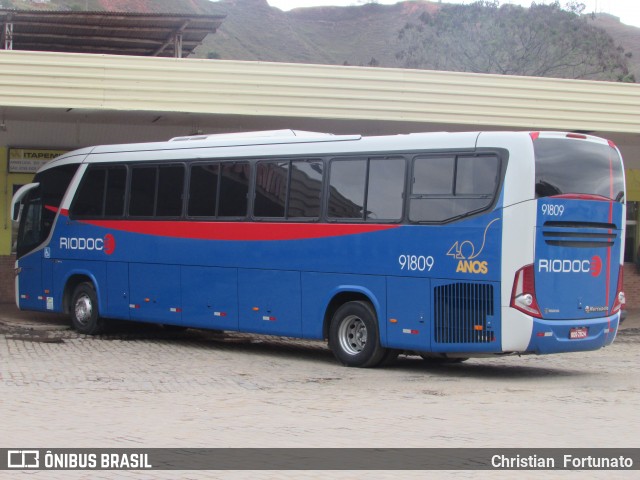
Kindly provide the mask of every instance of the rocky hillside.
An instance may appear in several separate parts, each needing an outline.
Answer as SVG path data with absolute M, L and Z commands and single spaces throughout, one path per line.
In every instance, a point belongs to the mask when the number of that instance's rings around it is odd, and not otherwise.
M 443 4 L 421 0 L 406 1 L 391 5 L 366 4 L 361 6 L 300 8 L 287 12 L 269 6 L 266 0 L 220 0 L 216 2 L 206 0 L 0 0 L 2 8 L 90 11 L 118 11 L 148 13 L 225 14 L 226 18 L 216 35 L 210 35 L 194 54 L 200 58 L 250 60 L 392 67 L 404 66 L 398 55 L 403 47 L 398 34 L 408 23 L 413 22 L 425 15 L 436 15 Z M 609 15 L 599 15 L 594 18 L 588 17 L 589 24 L 602 28 L 608 33 L 632 73 L 640 81 L 640 29 L 622 24 L 618 19 Z

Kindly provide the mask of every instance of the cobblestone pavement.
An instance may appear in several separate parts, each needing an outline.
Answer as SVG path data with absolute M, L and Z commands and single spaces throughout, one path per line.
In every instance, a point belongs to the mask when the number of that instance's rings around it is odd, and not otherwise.
M 376 369 L 351 369 L 340 366 L 322 342 L 298 341 L 262 336 L 198 331 L 168 332 L 156 326 L 116 325 L 110 334 L 91 338 L 70 331 L 64 318 L 16 311 L 14 307 L 0 305 L 0 448 L 224 447 L 640 447 L 640 321 L 629 319 L 611 347 L 595 352 L 558 355 L 473 359 L 457 365 L 430 366 L 417 357 L 401 357 L 393 366 Z M 29 472 L 39 478 L 327 478 L 425 478 L 425 472 L 261 472 Z M 635 478 L 630 472 L 551 472 L 520 472 L 524 478 Z M 448 472 L 454 478 L 513 478 L 513 472 L 459 472 Z M 0 471 L 0 477 L 13 478 L 21 474 Z

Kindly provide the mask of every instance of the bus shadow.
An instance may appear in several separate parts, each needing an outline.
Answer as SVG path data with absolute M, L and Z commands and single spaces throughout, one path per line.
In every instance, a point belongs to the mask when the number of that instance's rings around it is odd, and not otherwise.
M 226 331 L 172 328 L 155 324 L 147 324 L 119 321 L 113 323 L 110 327 L 109 332 L 99 336 L 103 340 L 133 341 L 144 340 L 149 340 L 169 343 L 189 347 L 220 350 L 245 354 L 258 354 L 279 357 L 294 358 L 300 360 L 321 361 L 332 364 L 336 360 L 324 341 L 308 340 L 284 337 Z
M 512 381 L 516 379 L 530 379 L 553 378 L 572 377 L 589 375 L 593 372 L 579 369 L 561 368 L 554 366 L 535 366 L 518 364 L 514 362 L 525 362 L 524 357 L 513 357 L 513 363 L 504 364 L 505 356 L 500 359 L 484 358 L 470 359 L 463 363 L 443 364 L 436 364 L 425 361 L 418 357 L 401 357 L 393 364 L 386 368 L 401 370 L 405 372 L 421 372 L 436 376 L 452 378 L 468 378 Z
M 339 364 L 328 348 L 326 342 L 265 335 L 213 330 L 167 328 L 160 325 L 118 321 L 110 326 L 109 332 L 99 336 L 103 340 L 114 340 L 127 341 L 148 340 L 164 342 L 198 348 L 224 350 L 233 353 L 252 355 L 264 355 L 276 358 L 283 358 L 330 364 Z M 562 368 L 555 366 L 536 366 L 526 365 L 516 362 L 526 362 L 526 357 L 504 357 L 471 359 L 461 363 L 433 363 L 416 356 L 402 355 L 388 365 L 379 366 L 378 369 L 459 379 L 468 378 L 512 381 L 516 379 L 530 379 L 574 377 L 592 373 L 579 368 Z

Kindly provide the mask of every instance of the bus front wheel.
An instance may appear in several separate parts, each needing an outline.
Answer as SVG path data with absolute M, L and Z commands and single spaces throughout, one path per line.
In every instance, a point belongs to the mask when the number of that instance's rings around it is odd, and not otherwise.
M 380 345 L 377 318 L 372 306 L 368 302 L 352 301 L 341 306 L 335 313 L 332 319 L 329 332 L 329 346 L 335 357 L 344 365 L 350 367 L 373 367 L 379 364 L 385 356 L 386 349 Z
M 71 308 L 71 318 L 74 329 L 83 334 L 94 335 L 101 333 L 104 327 L 103 322 L 99 315 L 97 297 L 95 290 L 92 284 L 84 282 L 78 285 L 75 289 L 72 297 Z

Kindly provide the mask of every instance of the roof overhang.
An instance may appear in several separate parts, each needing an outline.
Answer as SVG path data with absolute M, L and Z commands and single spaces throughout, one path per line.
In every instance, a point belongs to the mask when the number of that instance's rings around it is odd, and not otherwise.
M 118 12 L 80 12 L 0 10 L 1 38 L 0 49 L 13 50 L 44 51 L 125 55 L 175 57 L 187 57 L 200 44 L 208 34 L 215 33 L 224 19 L 224 15 L 149 14 Z

